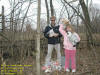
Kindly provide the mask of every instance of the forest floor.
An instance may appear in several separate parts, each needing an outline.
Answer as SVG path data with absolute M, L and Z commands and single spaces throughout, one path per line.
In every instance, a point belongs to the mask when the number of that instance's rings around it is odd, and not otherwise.
M 43 72 L 42 71 L 42 75 L 100 75 L 100 49 L 99 51 L 100 48 L 95 49 L 96 51 L 96 56 L 99 58 L 96 59 L 92 50 L 86 49 L 79 49 L 77 50 L 76 61 L 77 65 L 77 69 L 76 73 L 72 73 L 70 72 L 68 73 L 63 70 L 59 72 L 60 71 L 57 71 L 47 74 Z
M 77 71 L 75 73 L 69 72 L 68 73 L 63 70 L 65 69 L 63 69 L 60 71 L 54 71 L 50 73 L 46 73 L 41 69 L 41 75 L 100 75 L 100 47 L 96 47 L 98 48 L 95 48 L 95 50 L 97 58 L 96 59 L 93 51 L 93 50 L 85 48 L 83 49 L 77 49 L 76 61 L 77 65 Z M 29 58 L 28 56 L 25 60 L 21 60 L 19 64 L 19 61 L 15 60 L 17 61 L 13 61 L 14 59 L 13 58 L 6 62 L 8 63 L 5 64 L 10 64 L 8 65 L 13 64 L 16 65 L 14 64 L 27 65 L 32 65 L 30 66 L 22 66 L 24 67 L 23 72 L 24 73 L 20 74 L 16 73 L 15 75 L 36 75 L 36 64 L 35 57 L 31 56 Z M 43 53 L 41 56 L 41 67 L 43 66 L 46 54 L 43 56 L 42 57 Z M 64 55 L 63 52 L 62 55 Z M 55 57 L 54 55 L 53 57 Z

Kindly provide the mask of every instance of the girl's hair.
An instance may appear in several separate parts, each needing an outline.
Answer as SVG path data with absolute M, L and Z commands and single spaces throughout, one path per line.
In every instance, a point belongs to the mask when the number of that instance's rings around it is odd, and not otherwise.
M 74 28 L 73 27 L 69 22 L 70 21 L 66 19 L 62 19 L 62 22 L 65 27 L 66 25 L 66 29 L 67 27 L 71 28 L 71 32 L 73 33 L 74 32 Z
M 65 19 L 62 19 L 62 23 L 67 26 L 68 24 L 69 26 L 69 20 Z

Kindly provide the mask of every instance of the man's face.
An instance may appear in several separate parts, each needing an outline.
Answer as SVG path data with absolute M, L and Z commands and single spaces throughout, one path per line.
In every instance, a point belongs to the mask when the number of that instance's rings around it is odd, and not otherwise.
M 51 19 L 51 25 L 53 25 L 54 27 L 55 23 L 55 19 Z

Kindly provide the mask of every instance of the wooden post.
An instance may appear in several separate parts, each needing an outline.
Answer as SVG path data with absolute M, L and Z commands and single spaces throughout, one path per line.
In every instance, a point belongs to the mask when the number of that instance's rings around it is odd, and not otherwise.
M 37 29 L 36 42 L 36 51 L 37 49 L 36 56 L 36 61 L 37 71 L 37 75 L 40 75 L 40 20 L 41 8 L 41 0 L 38 0 L 38 6 L 37 13 L 38 11 L 37 18 Z

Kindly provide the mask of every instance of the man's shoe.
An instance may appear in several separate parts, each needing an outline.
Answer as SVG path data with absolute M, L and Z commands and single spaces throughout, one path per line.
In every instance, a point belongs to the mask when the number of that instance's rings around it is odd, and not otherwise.
M 45 71 L 46 73 L 51 72 L 51 68 L 47 68 Z

